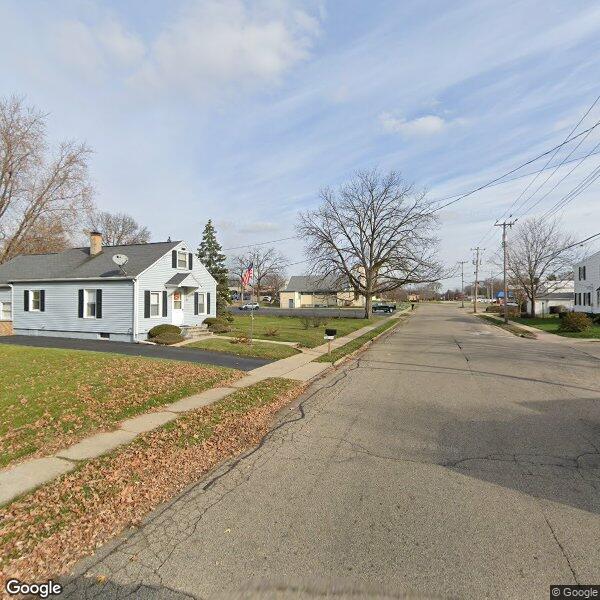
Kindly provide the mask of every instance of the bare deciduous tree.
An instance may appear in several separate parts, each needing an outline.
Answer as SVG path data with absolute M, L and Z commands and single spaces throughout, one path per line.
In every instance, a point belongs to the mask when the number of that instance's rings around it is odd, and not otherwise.
M 60 143 L 54 153 L 49 152 L 46 140 L 45 115 L 34 108 L 26 106 L 22 98 L 14 97 L 0 101 L 0 263 L 7 261 L 18 253 L 41 252 L 54 249 L 57 239 L 56 234 L 49 240 L 51 248 L 46 247 L 41 235 L 44 231 L 59 232 L 67 240 L 80 220 L 85 211 L 91 204 L 91 189 L 88 179 L 87 161 L 90 153 L 88 146 L 70 141 Z
M 89 218 L 89 222 L 90 228 L 102 233 L 104 243 L 108 245 L 120 245 L 146 243 L 149 242 L 151 235 L 149 230 L 144 226 L 140 226 L 132 216 L 123 213 L 97 212 L 92 212 Z
M 307 240 L 306 255 L 311 259 L 313 273 L 323 277 L 331 276 L 346 279 L 357 294 L 365 296 L 365 318 L 371 315 L 373 296 L 410 284 L 434 282 L 442 278 L 442 268 L 436 258 L 438 241 L 432 233 L 438 222 L 423 192 L 417 192 L 394 171 L 384 175 L 377 170 L 358 172 L 352 180 L 337 190 L 325 189 L 321 192 L 322 205 L 318 208 L 301 214 L 298 229 L 300 236 Z
M 233 257 L 231 261 L 231 270 L 236 276 L 240 278 L 249 265 L 253 264 L 254 275 L 253 279 L 254 283 L 253 288 L 254 292 L 259 299 L 261 291 L 269 280 L 277 276 L 282 277 L 284 276 L 286 260 L 282 254 L 274 248 L 270 247 L 266 248 L 256 247 L 247 252 Z
M 538 217 L 528 219 L 518 224 L 513 234 L 509 238 L 507 272 L 512 285 L 521 289 L 531 304 L 531 316 L 535 317 L 535 302 L 541 292 L 552 292 L 553 282 L 571 272 L 574 259 L 574 249 L 563 249 L 574 243 L 574 238 L 561 231 L 560 222 L 555 219 L 548 220 Z

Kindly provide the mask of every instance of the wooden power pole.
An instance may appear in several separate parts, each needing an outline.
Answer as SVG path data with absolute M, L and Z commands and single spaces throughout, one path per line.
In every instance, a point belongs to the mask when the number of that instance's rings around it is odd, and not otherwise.
M 461 308 L 464 308 L 464 264 L 468 263 L 466 261 L 458 261 L 461 266 Z
M 502 227 L 503 267 L 504 307 L 504 322 L 508 324 L 508 308 L 507 304 L 508 300 L 507 277 L 507 237 L 506 233 L 507 227 L 512 227 L 516 223 L 516 219 L 513 221 L 507 221 L 500 223 L 495 223 L 495 226 Z
M 477 301 L 479 288 L 478 283 L 479 267 L 481 263 L 480 254 L 484 249 L 479 247 L 470 249 L 476 253 L 473 263 L 475 266 L 475 284 L 474 307 L 474 313 L 477 313 Z

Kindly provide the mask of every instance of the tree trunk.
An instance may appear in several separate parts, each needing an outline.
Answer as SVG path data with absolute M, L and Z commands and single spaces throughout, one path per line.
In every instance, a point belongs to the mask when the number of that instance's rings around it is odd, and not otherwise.
M 530 314 L 531 318 L 535 318 L 536 316 L 536 311 L 535 302 L 536 298 L 535 295 L 532 295 L 531 299 L 530 297 L 531 305 L 531 309 Z
M 368 292 L 365 296 L 365 319 L 369 319 L 371 317 L 372 313 L 372 294 Z

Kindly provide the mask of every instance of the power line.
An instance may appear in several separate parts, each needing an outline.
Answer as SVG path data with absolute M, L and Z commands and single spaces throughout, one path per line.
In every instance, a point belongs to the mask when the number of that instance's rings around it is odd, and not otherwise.
M 235 247 L 231 247 L 222 249 L 222 251 L 226 251 L 252 247 L 265 245 L 280 242 L 299 238 L 299 236 L 295 235 L 289 237 L 272 240 L 256 243 L 251 244 L 247 244 Z
M 493 184 L 516 172 L 522 168 L 550 154 L 559 148 L 593 130 L 600 125 L 600 121 L 597 121 L 594 125 L 587 129 L 555 146 L 547 151 L 531 159 L 530 159 L 500 176 L 493 179 L 487 183 L 480 186 L 468 192 L 461 195 L 457 198 L 433 209 L 432 209 L 431 213 L 436 212 L 456 203 L 465 198 L 492 185 Z

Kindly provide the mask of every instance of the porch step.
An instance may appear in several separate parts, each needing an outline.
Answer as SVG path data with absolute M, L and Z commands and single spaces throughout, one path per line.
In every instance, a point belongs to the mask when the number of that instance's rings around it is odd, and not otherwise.
M 203 337 L 211 334 L 208 330 L 208 326 L 203 324 L 198 326 L 181 326 L 182 336 L 187 339 L 192 338 Z

